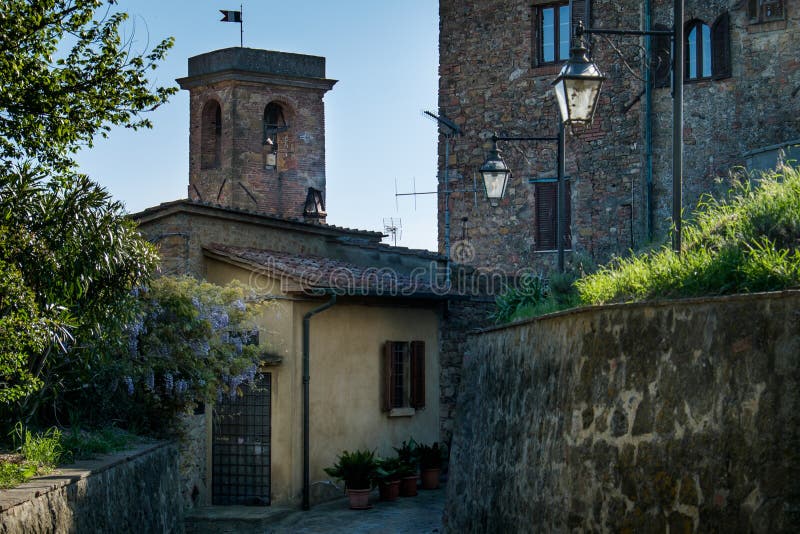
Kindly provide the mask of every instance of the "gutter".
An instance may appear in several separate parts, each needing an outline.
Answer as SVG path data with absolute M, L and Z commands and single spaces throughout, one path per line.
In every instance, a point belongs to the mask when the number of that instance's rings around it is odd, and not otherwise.
M 306 511 L 310 509 L 309 498 L 310 489 L 309 458 L 309 412 L 310 402 L 309 398 L 310 384 L 310 320 L 313 316 L 330 308 L 336 304 L 337 298 L 336 294 L 332 293 L 328 302 L 307 312 L 303 318 L 302 346 L 303 356 L 303 430 L 303 482 L 302 509 Z

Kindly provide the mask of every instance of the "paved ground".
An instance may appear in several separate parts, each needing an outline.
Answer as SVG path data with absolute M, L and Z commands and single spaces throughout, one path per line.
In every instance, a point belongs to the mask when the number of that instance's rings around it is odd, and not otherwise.
M 371 499 L 372 508 L 368 510 L 350 510 L 344 498 L 318 505 L 306 512 L 294 509 L 271 507 L 211 507 L 200 510 L 187 520 L 187 533 L 211 533 L 215 534 L 232 533 L 309 534 L 337 533 L 358 534 L 429 534 L 442 532 L 442 518 L 445 496 L 445 488 L 437 490 L 420 490 L 416 497 L 402 497 L 392 502 L 381 502 L 377 500 L 377 491 Z
M 335 501 L 317 506 L 308 512 L 296 512 L 279 522 L 271 531 L 277 534 L 307 534 L 330 533 L 367 534 L 428 534 L 441 532 L 445 490 L 443 488 L 438 490 L 420 490 L 416 497 L 402 497 L 392 502 L 382 502 L 375 500 L 370 510 L 349 510 L 345 499 Z

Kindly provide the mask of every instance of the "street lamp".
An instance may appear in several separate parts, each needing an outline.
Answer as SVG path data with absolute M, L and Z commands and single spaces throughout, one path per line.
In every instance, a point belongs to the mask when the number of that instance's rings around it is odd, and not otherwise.
M 673 250 L 681 253 L 682 215 L 683 142 L 683 99 L 684 59 L 684 31 L 683 24 L 684 4 L 683 0 L 673 0 L 673 28 L 669 30 L 643 30 L 585 29 L 581 20 L 577 25 L 575 35 L 580 47 L 571 49 L 571 57 L 554 82 L 556 94 L 564 121 L 581 123 L 591 107 L 588 117 L 591 119 L 599 92 L 600 84 L 595 87 L 586 84 L 574 83 L 572 73 L 592 73 L 592 68 L 584 65 L 583 61 L 592 66 L 598 75 L 600 70 L 589 60 L 588 54 L 582 44 L 582 34 L 600 34 L 642 36 L 668 36 L 672 38 L 673 59 L 672 63 L 673 93 L 673 144 L 672 148 L 673 186 L 672 218 L 674 230 L 673 237 Z M 582 54 L 584 58 L 572 63 L 578 53 Z
M 553 83 L 561 115 L 557 137 L 506 137 L 492 136 L 492 147 L 487 158 L 480 169 L 488 199 L 502 199 L 511 172 L 503 160 L 497 147 L 497 141 L 549 141 L 557 143 L 557 179 L 556 234 L 558 262 L 558 271 L 564 272 L 564 235 L 565 191 L 564 187 L 565 169 L 565 124 L 590 124 L 596 108 L 601 86 L 605 78 L 594 63 L 589 60 L 587 50 L 578 32 L 570 52 L 570 57 Z
M 601 87 L 605 78 L 595 64 L 589 59 L 587 50 L 582 39 L 582 23 L 579 22 L 569 59 L 553 82 L 555 92 L 563 122 L 567 124 L 578 124 L 587 125 L 591 123 L 597 104 Z
M 492 138 L 492 147 L 486 160 L 479 171 L 481 173 L 487 198 L 491 200 L 496 200 L 500 199 L 504 196 L 508 180 L 511 174 L 500 154 L 500 151 L 497 146 L 498 137 L 495 134 Z

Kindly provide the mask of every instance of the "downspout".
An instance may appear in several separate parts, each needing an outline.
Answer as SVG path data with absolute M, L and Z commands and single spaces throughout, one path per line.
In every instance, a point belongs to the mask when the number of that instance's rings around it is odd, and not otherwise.
M 646 154 L 645 175 L 645 195 L 646 225 L 648 241 L 652 242 L 653 238 L 653 141 L 652 137 L 653 131 L 653 84 L 652 71 L 653 37 L 648 35 L 645 39 L 646 58 L 645 69 L 645 150 Z M 644 0 L 644 25 L 646 30 L 651 30 L 652 19 L 651 8 L 651 0 Z
M 309 416 L 310 398 L 309 394 L 310 372 L 310 320 L 313 316 L 326 310 L 336 304 L 337 297 L 334 292 L 328 302 L 306 313 L 303 318 L 302 344 L 303 358 L 303 446 L 303 483 L 302 510 L 310 510 L 309 497 L 310 490 L 309 451 Z

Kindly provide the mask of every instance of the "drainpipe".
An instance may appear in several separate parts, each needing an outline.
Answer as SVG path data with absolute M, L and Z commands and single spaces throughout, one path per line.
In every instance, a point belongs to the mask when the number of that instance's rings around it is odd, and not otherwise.
M 646 162 L 645 170 L 646 176 L 646 195 L 645 204 L 647 235 L 648 241 L 652 242 L 653 238 L 653 141 L 652 137 L 653 129 L 653 93 L 652 60 L 653 46 L 652 37 L 648 35 L 645 39 L 646 56 L 645 81 L 645 140 Z M 645 30 L 651 30 L 652 19 L 651 8 L 651 0 L 645 0 L 644 5 L 644 22 Z
M 303 467 L 303 486 L 302 509 L 306 511 L 310 509 L 309 498 L 310 487 L 309 460 L 309 409 L 310 405 L 309 394 L 310 372 L 310 320 L 313 316 L 326 310 L 336 304 L 337 297 L 336 294 L 331 294 L 331 299 L 326 303 L 306 313 L 303 318 L 302 346 L 303 356 Z

